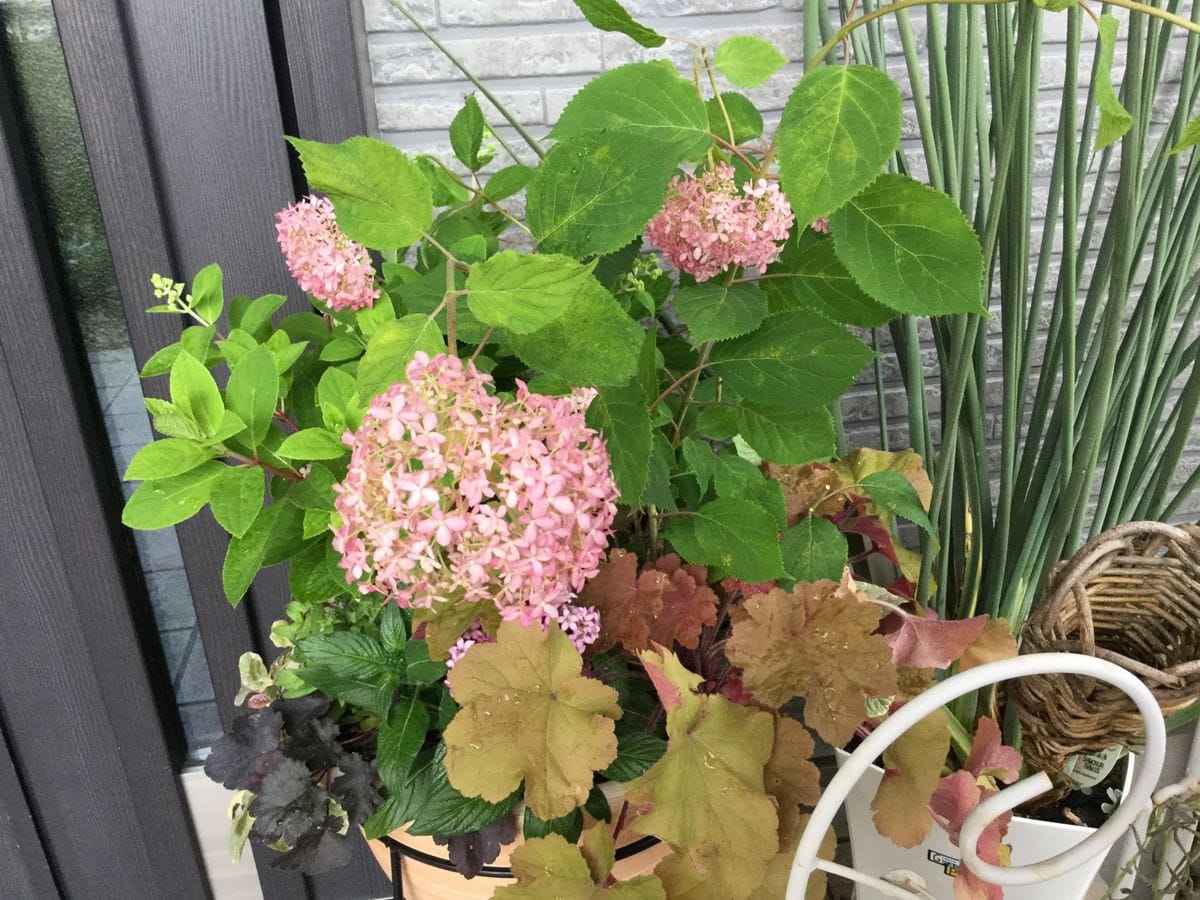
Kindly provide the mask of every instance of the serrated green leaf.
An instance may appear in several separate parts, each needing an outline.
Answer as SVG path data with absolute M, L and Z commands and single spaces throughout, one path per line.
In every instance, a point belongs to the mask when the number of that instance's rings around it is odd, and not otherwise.
M 122 513 L 122 523 L 128 527 L 140 530 L 152 530 L 172 526 L 193 516 L 208 502 L 214 483 L 226 467 L 217 461 L 209 461 L 189 471 L 169 478 L 146 481 L 137 488 L 126 503 Z
M 219 445 L 245 430 L 245 424 L 237 414 L 227 409 L 223 413 L 219 424 L 215 431 L 204 439 L 209 446 Z
M 766 81 L 781 67 L 787 63 L 787 59 L 774 45 L 762 38 L 750 35 L 739 35 L 727 39 L 720 44 L 713 59 L 714 66 L 731 83 L 740 87 L 755 87 Z
M 761 324 L 767 313 L 767 300 L 761 289 L 753 283 L 726 284 L 715 280 L 704 283 L 682 287 L 673 298 L 674 308 L 688 328 L 694 343 L 723 340 L 747 334 Z
M 633 732 L 619 737 L 617 759 L 600 775 L 606 779 L 618 782 L 628 782 L 640 776 L 658 761 L 666 751 L 666 741 L 654 735 L 641 732 Z
M 704 553 L 733 577 L 751 583 L 776 580 L 783 574 L 779 545 L 779 528 L 773 516 L 755 503 L 730 497 L 723 497 L 708 503 L 696 510 L 692 518 L 696 540 Z
M 215 453 L 196 441 L 172 438 L 151 442 L 136 453 L 126 470 L 124 480 L 142 480 L 163 479 L 182 474 L 196 468 L 214 457 Z
M 205 435 L 211 435 L 218 429 L 225 408 L 214 378 L 205 366 L 188 353 L 180 353 L 172 366 L 170 376 L 170 390 L 173 403 L 183 413 L 195 421 Z
M 824 579 L 838 581 L 847 562 L 848 550 L 846 539 L 830 521 L 811 514 L 786 531 L 781 542 L 781 550 L 784 568 L 789 576 L 797 581 L 810 583 Z
M 750 501 L 770 514 L 779 531 L 786 527 L 787 507 L 781 485 L 776 481 L 765 477 L 756 464 L 737 455 L 725 453 L 717 456 L 714 474 L 714 485 L 718 497 L 729 497 Z
M 141 378 L 147 378 L 168 373 L 176 359 L 182 350 L 182 345 L 178 342 L 159 349 L 151 356 L 142 367 L 139 374 Z
M 405 781 L 422 746 L 429 728 L 429 716 L 423 703 L 417 695 L 407 700 L 403 700 L 391 709 L 385 723 L 379 727 L 377 743 L 377 764 L 380 778 L 390 794 L 402 791 Z
M 636 373 L 643 336 L 641 327 L 630 318 L 607 291 L 595 283 L 595 287 L 577 297 L 569 312 L 559 319 L 527 335 L 508 334 L 510 348 L 528 365 L 544 373 L 560 377 L 572 385 L 597 386 L 613 386 L 625 383 Z
M 637 236 L 661 207 L 663 195 L 677 162 L 669 146 L 629 132 L 590 132 L 557 144 L 545 157 L 527 191 L 528 223 L 542 250 L 582 258 L 617 250 Z
M 405 316 L 382 327 L 370 339 L 366 352 L 358 365 L 357 378 L 360 396 L 366 401 L 383 392 L 394 383 L 406 381 L 405 371 L 416 352 L 423 351 L 432 356 L 446 352 L 445 340 L 435 321 L 426 315 L 415 314 Z
M 762 115 L 750 100 L 745 95 L 735 92 L 721 92 L 721 104 L 715 97 L 706 101 L 706 106 L 710 131 L 730 141 L 729 128 L 733 128 L 732 143 L 743 144 L 754 140 L 762 135 L 764 127 Z
M 489 177 L 483 188 L 485 194 L 490 200 L 495 201 L 505 199 L 518 193 L 527 186 L 536 173 L 536 169 L 520 164 L 514 164 L 501 169 Z
M 985 314 L 982 291 L 984 262 L 979 239 L 953 199 L 904 175 L 884 174 L 832 215 L 829 222 L 837 256 L 861 287 L 881 303 L 906 314 L 935 316 L 956 313 Z
M 439 744 L 431 764 L 423 773 L 423 783 L 413 792 L 420 798 L 419 807 L 413 810 L 414 818 L 407 832 L 417 835 L 438 835 L 463 833 L 478 830 L 495 821 L 512 809 L 522 793 L 519 788 L 508 797 L 495 804 L 476 798 L 466 798 L 449 783 L 444 763 L 446 749 L 444 744 Z
M 478 102 L 472 93 L 465 97 L 463 106 L 453 119 L 448 130 L 452 148 L 457 159 L 472 172 L 477 172 L 481 167 L 479 155 L 484 132 L 484 118 Z
M 258 346 L 244 356 L 232 368 L 225 395 L 229 409 L 239 416 L 245 424 L 244 438 L 248 446 L 255 447 L 263 441 L 272 423 L 279 397 L 279 380 L 274 357 L 266 347 Z
M 688 437 L 683 440 L 681 447 L 684 459 L 688 466 L 690 471 L 696 478 L 702 494 L 707 491 L 715 472 L 716 462 L 711 446 L 704 442 Z
M 154 430 L 169 437 L 198 441 L 204 440 L 205 436 L 197 424 L 168 401 L 147 396 L 143 401 L 151 416 Z
M 768 298 L 769 310 L 773 313 L 788 309 L 803 308 L 815 310 L 833 321 L 863 327 L 876 327 L 896 318 L 897 312 L 872 299 L 863 291 L 838 259 L 832 238 L 816 235 L 810 228 L 798 229 L 787 242 L 778 261 L 767 268 L 768 278 L 761 282 Z
M 304 429 L 288 436 L 274 453 L 284 459 L 318 460 L 339 458 L 349 452 L 349 448 L 343 443 L 340 436 L 324 428 L 313 427 Z
M 191 286 L 191 293 L 193 301 L 193 312 L 208 324 L 213 324 L 219 319 L 224 307 L 224 299 L 221 269 L 218 264 L 212 263 L 197 272 L 193 278 Z
M 912 483 L 898 471 L 882 470 L 865 476 L 860 482 L 861 489 L 872 501 L 885 510 L 913 522 L 932 536 L 934 532 L 932 523 Z
M 1132 117 L 1121 103 L 1113 84 L 1113 64 L 1119 24 L 1116 18 L 1107 13 L 1100 16 L 1098 28 L 1098 56 L 1094 70 L 1094 95 L 1100 111 L 1100 119 L 1096 134 L 1095 149 L 1100 150 L 1112 144 L 1130 130 L 1133 122 Z
M 279 294 L 268 294 L 255 299 L 246 308 L 242 314 L 237 327 L 252 336 L 259 337 L 269 324 L 272 317 L 286 302 L 286 296 Z
M 643 47 L 652 48 L 662 46 L 666 40 L 664 36 L 635 21 L 617 0 L 574 0 L 575 4 L 585 16 L 589 23 L 600 30 L 625 34 Z
M 473 265 L 466 282 L 468 306 L 478 320 L 486 325 L 504 329 L 515 334 L 528 334 L 563 316 L 581 294 L 594 291 L 598 285 L 588 268 L 570 257 L 553 254 L 526 254 L 506 249 L 483 262 Z
M 550 834 L 560 835 L 572 844 L 578 841 L 583 829 L 583 819 L 582 810 L 577 808 L 563 816 L 549 820 L 542 820 L 526 806 L 523 817 L 522 834 L 526 841 L 533 839 L 542 838 Z
M 763 460 L 791 465 L 829 459 L 836 451 L 835 435 L 832 417 L 824 406 L 801 409 L 742 403 L 736 407 L 737 425 L 740 435 Z
M 808 311 L 792 310 L 768 317 L 758 330 L 746 336 L 716 344 L 709 357 L 713 368 L 741 397 L 769 397 L 774 404 L 802 409 L 837 400 L 874 354 L 844 328 Z
M 790 202 L 798 224 L 802 226 L 831 213 L 867 185 L 877 176 L 900 143 L 901 97 L 895 83 L 883 72 L 871 66 L 824 66 L 806 74 L 792 92 L 786 104 L 776 138 L 781 186 Z
M 586 419 L 588 426 L 602 431 L 611 462 L 612 469 L 623 503 L 634 508 L 639 504 L 648 479 L 651 444 L 651 429 L 646 397 L 639 382 L 633 380 L 623 385 L 602 387 L 587 410 Z
M 331 367 L 322 374 L 317 387 L 317 400 L 323 406 L 329 406 L 341 413 L 349 425 L 347 414 L 356 413 L 360 404 L 357 382 L 353 376 L 339 368 Z
M 384 718 L 387 714 L 398 679 L 396 669 L 384 647 L 370 635 L 352 631 L 336 631 L 329 634 L 313 636 L 300 641 L 298 645 L 305 659 L 298 673 L 304 681 L 344 703 L 362 707 Z
M 235 607 L 245 595 L 264 561 L 267 545 L 283 504 L 277 503 L 260 509 L 251 526 L 240 536 L 230 538 L 222 568 L 222 584 L 228 601 Z
M 215 485 L 210 498 L 210 508 L 216 521 L 234 537 L 241 537 L 253 523 L 262 508 L 265 492 L 265 481 L 263 471 L 257 467 L 241 467 L 227 466 Z
M 352 239 L 372 249 L 388 249 L 407 246 L 415 242 L 430 228 L 433 218 L 432 195 L 427 181 L 403 152 L 383 141 L 357 135 L 336 145 L 288 138 L 299 154 L 310 187 L 327 195 L 334 205 L 339 226 Z
M 364 351 L 363 346 L 355 339 L 343 336 L 339 336 L 329 341 L 322 349 L 319 355 L 320 360 L 326 362 L 341 362 L 354 359 L 362 355 Z
M 428 645 L 424 640 L 412 639 L 408 641 L 405 653 L 405 667 L 407 683 L 418 685 L 428 685 L 443 680 L 446 676 L 448 669 L 444 662 L 437 660 L 431 659 Z
M 550 136 L 560 142 L 596 131 L 613 131 L 656 141 L 670 148 L 673 164 L 683 159 L 693 159 L 702 154 L 712 141 L 707 133 L 708 117 L 704 104 L 693 84 L 680 77 L 673 64 L 664 60 L 624 65 L 600 75 L 589 82 L 568 102 Z
M 700 543 L 693 518 L 681 518 L 668 519 L 663 532 L 664 536 L 674 550 L 681 556 L 684 561 L 706 566 L 716 566 L 719 562 L 719 553 Z

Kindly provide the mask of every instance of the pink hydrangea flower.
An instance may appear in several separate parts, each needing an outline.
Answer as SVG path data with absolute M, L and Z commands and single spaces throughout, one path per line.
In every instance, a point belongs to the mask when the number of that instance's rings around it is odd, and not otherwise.
M 823 234 L 828 234 L 830 230 L 828 217 L 821 216 L 816 218 L 811 222 L 810 227 L 813 232 Z
M 762 270 L 777 259 L 794 222 L 794 216 L 786 198 L 776 185 L 764 179 L 744 184 L 741 194 L 736 190 L 733 167 L 723 163 L 700 175 L 690 174 L 672 180 L 664 208 L 647 226 L 646 235 L 674 265 L 699 281 L 705 281 L 734 265 Z
M 304 291 L 316 297 L 333 310 L 369 308 L 381 293 L 374 286 L 375 270 L 365 248 L 345 235 L 337 224 L 332 203 L 327 199 L 310 195 L 278 212 L 276 216 L 277 239 L 284 254 L 289 271 Z
M 583 412 L 573 398 L 536 395 L 518 381 L 515 399 L 505 401 L 489 392 L 490 377 L 454 356 L 417 354 L 407 368 L 407 379 L 372 401 L 359 430 L 343 437 L 353 450 L 345 480 L 336 486 L 335 506 L 341 520 L 332 541 L 349 582 L 360 581 L 360 591 L 381 593 L 405 606 L 428 606 L 442 601 L 494 601 L 504 617 L 528 624 L 558 621 L 563 607 L 599 569 L 616 511 L 617 490 L 611 475 L 608 455 L 599 434 L 585 425 Z

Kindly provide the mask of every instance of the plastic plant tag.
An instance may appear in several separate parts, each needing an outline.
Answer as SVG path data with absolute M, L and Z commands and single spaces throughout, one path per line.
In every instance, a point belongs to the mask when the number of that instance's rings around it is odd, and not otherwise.
M 1114 745 L 1106 749 L 1092 754 L 1070 756 L 1064 765 L 1063 773 L 1077 785 L 1084 788 L 1094 787 L 1105 779 L 1125 752 L 1119 745 Z

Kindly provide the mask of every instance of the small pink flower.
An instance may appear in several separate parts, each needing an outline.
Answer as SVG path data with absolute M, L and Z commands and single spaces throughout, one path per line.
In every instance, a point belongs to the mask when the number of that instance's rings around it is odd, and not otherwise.
M 732 166 L 722 163 L 698 176 L 693 174 L 672 180 L 664 208 L 647 226 L 646 236 L 664 252 L 673 264 L 699 281 L 705 281 L 734 265 L 762 270 L 778 258 L 794 221 L 794 215 L 786 198 L 776 185 L 764 179 L 746 183 L 738 194 Z
M 337 224 L 332 203 L 327 199 L 310 195 L 278 212 L 276 216 L 277 239 L 284 254 L 289 271 L 304 291 L 316 297 L 333 310 L 369 308 L 381 294 L 374 286 L 375 270 L 365 248 L 345 235 Z
M 810 225 L 811 231 L 822 234 L 828 234 L 830 230 L 829 225 L 829 221 L 827 217 L 821 216 L 813 220 Z

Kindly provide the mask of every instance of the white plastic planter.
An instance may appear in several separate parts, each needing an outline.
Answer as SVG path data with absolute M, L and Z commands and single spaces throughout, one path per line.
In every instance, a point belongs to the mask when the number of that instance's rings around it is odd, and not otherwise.
M 943 829 L 934 824 L 927 840 L 915 848 L 901 848 L 877 833 L 872 818 L 871 801 L 882 779 L 883 771 L 873 764 L 855 784 L 844 804 L 848 825 L 854 868 L 859 872 L 882 879 L 903 872 L 915 874 L 923 891 L 937 900 L 954 900 L 953 878 L 960 854 Z M 1012 864 L 1017 866 L 1039 862 L 1073 847 L 1095 832 L 1094 828 L 1047 822 L 1013 816 L 1005 841 L 1012 846 Z M 1074 870 L 1036 884 L 1005 888 L 1005 900 L 1084 900 L 1103 860 L 1101 854 Z M 883 900 L 886 894 L 860 884 L 857 895 L 858 900 Z M 1132 778 L 1132 764 L 1127 767 L 1124 790 L 1128 791 Z M 839 768 L 849 757 L 848 753 L 837 751 Z

